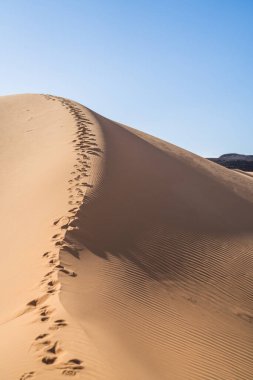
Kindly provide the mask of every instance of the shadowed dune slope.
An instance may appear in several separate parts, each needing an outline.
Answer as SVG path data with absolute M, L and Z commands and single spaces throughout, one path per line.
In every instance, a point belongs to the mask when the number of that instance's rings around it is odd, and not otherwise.
M 253 375 L 253 254 L 253 198 L 252 177 L 226 169 L 166 142 L 105 118 L 75 102 L 52 96 L 27 95 L 1 98 L 0 103 L 1 135 L 7 135 L 6 126 L 12 120 L 11 137 L 1 139 L 6 150 L 0 152 L 1 170 L 3 174 L 3 208 L 1 230 L 4 234 L 1 258 L 3 299 L 2 303 L 0 336 L 10 342 L 7 346 L 0 342 L 0 355 L 6 359 L 0 370 L 9 380 L 44 379 L 61 379 L 65 376 L 75 376 L 80 379 L 141 380 L 221 379 L 250 380 Z M 23 109 L 29 108 L 34 115 L 33 126 L 40 131 L 30 142 L 24 135 L 30 121 L 24 119 L 22 132 L 18 122 Z M 20 194 L 17 186 L 24 175 L 26 179 Z M 26 151 L 23 167 L 19 164 L 25 146 Z M 36 149 L 36 165 L 32 166 L 33 149 Z M 20 147 L 18 133 L 23 136 L 24 145 Z M 6 256 L 6 246 L 11 253 Z M 18 363 L 11 369 L 12 361 Z

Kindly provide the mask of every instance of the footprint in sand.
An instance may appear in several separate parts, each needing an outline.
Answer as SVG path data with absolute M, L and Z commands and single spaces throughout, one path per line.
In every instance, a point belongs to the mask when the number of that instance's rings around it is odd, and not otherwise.
M 63 319 L 57 319 L 59 320 L 55 320 L 53 324 L 54 325 L 52 325 L 48 328 L 51 330 L 56 330 L 63 327 L 66 327 L 67 325 L 66 321 Z
M 77 275 L 75 272 L 67 270 L 68 269 L 62 268 L 61 267 L 60 271 L 72 277 L 76 277 Z
M 87 153 L 91 154 L 89 155 L 93 155 L 99 157 L 101 156 L 97 153 L 92 151 L 87 151 Z
M 49 251 L 45 252 L 42 256 L 43 257 L 48 257 L 51 252 Z
M 47 273 L 47 275 L 46 273 L 44 277 L 46 277 L 44 278 L 48 277 L 54 273 L 54 271 L 51 271 Z
M 83 186 L 85 186 L 91 188 L 94 186 L 89 184 L 85 182 L 84 181 Z
M 74 376 L 78 373 L 78 371 L 85 369 L 83 368 L 85 367 L 81 364 L 83 363 L 81 360 L 77 359 L 71 359 L 64 365 L 62 373 L 63 375 Z
M 56 241 L 55 244 L 55 246 L 61 246 L 62 245 L 62 241 Z
M 36 351 L 41 351 L 43 349 L 44 351 L 45 347 L 49 347 L 52 344 L 50 340 L 43 340 L 45 341 L 40 340 L 40 341 L 37 342 L 37 341 L 32 344 L 36 347 Z
M 35 308 L 41 303 L 45 301 L 48 297 L 49 296 L 45 295 L 41 297 L 40 298 L 34 299 L 27 303 L 27 306 Z
M 27 307 L 28 306 L 36 307 L 38 303 L 38 299 L 35 299 L 27 303 Z
M 40 308 L 40 316 L 41 322 L 44 322 L 49 320 L 51 313 L 52 315 L 52 310 L 49 310 L 51 309 L 47 306 L 44 306 Z
M 50 334 L 46 333 L 45 333 L 43 334 L 38 335 L 35 339 L 37 341 L 43 339 Z
M 61 349 L 58 341 L 57 341 L 51 345 L 47 350 L 48 353 L 56 355 L 57 354 L 63 350 Z
M 62 373 L 64 375 L 70 376 L 74 376 L 78 373 L 74 370 L 72 369 L 65 369 L 67 370 L 63 370 Z
M 47 285 L 47 293 L 50 294 L 54 294 L 57 290 L 58 281 L 56 281 L 52 280 L 48 282 Z
M 19 380 L 25 380 L 29 379 L 33 377 L 35 373 L 34 371 L 29 371 L 31 372 L 27 372 L 22 375 Z
M 56 234 L 52 236 L 52 239 L 58 239 L 60 236 L 60 234 Z
M 56 361 L 57 357 L 55 356 L 46 356 L 42 358 L 42 362 L 47 365 L 51 365 L 52 364 Z
M 51 259 L 49 262 L 49 266 L 53 266 L 57 261 L 56 259 Z
M 67 211 L 72 213 L 73 212 L 77 212 L 78 210 L 78 208 L 73 208 Z
M 55 220 L 53 224 L 55 225 L 53 226 L 58 226 L 64 224 L 65 224 L 69 221 L 69 217 L 67 216 L 62 216 L 62 217 Z M 70 188 L 71 190 L 71 187 Z

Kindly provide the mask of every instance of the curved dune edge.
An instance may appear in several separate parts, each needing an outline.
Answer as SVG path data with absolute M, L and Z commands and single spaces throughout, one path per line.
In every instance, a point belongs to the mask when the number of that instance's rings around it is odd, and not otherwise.
M 253 193 L 251 178 L 228 170 L 165 142 L 105 118 L 79 104 L 66 99 L 49 95 L 26 95 L 3 100 L 5 110 L 21 112 L 29 103 L 36 112 L 35 125 L 41 125 L 42 134 L 34 138 L 37 143 L 42 141 L 39 151 L 49 155 L 52 169 L 38 157 L 36 164 L 41 161 L 40 174 L 45 193 L 37 194 L 37 184 L 31 192 L 30 201 L 34 198 L 34 209 L 29 212 L 40 221 L 44 236 L 37 236 L 37 225 L 32 236 L 24 232 L 26 240 L 17 237 L 20 258 L 13 258 L 19 263 L 27 261 L 26 273 L 36 270 L 36 275 L 22 284 L 22 278 L 16 279 L 24 295 L 6 307 L 9 311 L 3 315 L 0 333 L 7 344 L 0 344 L 0 353 L 6 360 L 1 370 L 5 379 L 60 379 L 66 376 L 87 379 L 251 379 L 253 372 L 252 357 L 252 323 L 253 319 L 252 288 Z M 36 202 L 42 202 L 45 197 L 50 207 L 45 211 L 51 219 L 49 229 L 46 218 L 40 218 L 41 209 L 36 210 Z M 25 250 L 27 240 L 38 244 L 36 257 Z M 58 135 L 51 134 L 48 146 L 42 144 L 48 132 L 55 129 Z M 0 162 L 17 162 L 4 151 Z M 9 247 L 15 252 L 16 246 L 6 238 Z M 2 257 L 2 265 L 9 265 L 8 259 Z M 17 286 L 10 290 L 14 300 Z M 12 223 L 3 226 L 7 232 Z M 26 228 L 32 222 L 25 219 Z M 19 339 L 13 332 L 20 331 Z M 21 170 L 26 171 L 27 161 Z M 51 127 L 44 131 L 46 123 Z M 19 179 L 19 172 L 13 178 Z M 12 366 L 13 358 L 17 364 Z
M 0 351 L 6 362 L 1 367 L 1 375 L 8 379 L 18 379 L 39 378 L 56 379 L 65 376 L 78 376 L 84 369 L 83 360 L 78 357 L 84 353 L 83 343 L 78 342 L 78 335 L 84 334 L 62 305 L 59 299 L 61 284 L 59 280 L 59 272 L 73 279 L 77 275 L 71 268 L 60 261 L 60 251 L 72 249 L 64 238 L 67 230 L 75 229 L 75 216 L 89 185 L 86 181 L 90 176 L 90 166 L 86 155 L 81 153 L 85 138 L 89 156 L 96 154 L 97 149 L 89 132 L 89 122 L 83 114 L 84 108 L 65 99 L 46 95 L 21 95 L 0 98 L 0 107 L 2 146 L 0 158 L 2 171 L 1 184 L 3 189 L 1 207 L 2 215 L 6 215 L 1 224 L 3 254 L 1 258 L 2 270 L 2 285 L 11 280 L 7 295 L 3 290 L 1 297 L 3 310 L 1 314 L 0 331 L 2 338 L 0 345 Z M 13 366 L 13 346 L 16 347 L 15 358 L 17 365 Z M 13 270 L 10 276 L 4 269 L 7 265 Z M 83 136 L 85 118 L 87 136 Z M 93 350 L 87 344 L 85 349 Z M 83 167 L 83 154 L 86 160 Z M 10 202 L 12 206 L 8 216 Z M 18 330 L 18 336 L 12 334 Z M 14 256 L 9 260 L 8 255 Z M 97 163 L 93 162 L 94 169 Z

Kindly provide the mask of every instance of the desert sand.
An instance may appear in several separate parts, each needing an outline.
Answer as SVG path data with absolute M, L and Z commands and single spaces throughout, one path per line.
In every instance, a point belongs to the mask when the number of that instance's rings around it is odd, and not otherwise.
M 251 176 L 227 169 L 166 142 L 105 118 L 78 103 L 51 95 L 18 95 L 0 97 L 0 198 L 1 222 L 0 289 L 0 380 L 59 380 L 64 378 L 110 380 L 252 380 L 253 373 L 253 180 Z

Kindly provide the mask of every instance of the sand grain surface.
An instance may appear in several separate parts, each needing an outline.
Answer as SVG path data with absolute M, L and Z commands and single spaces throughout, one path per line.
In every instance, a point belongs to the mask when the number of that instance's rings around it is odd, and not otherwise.
M 249 380 L 253 378 L 253 254 L 253 196 L 252 177 L 224 168 L 166 142 L 105 118 L 79 104 L 63 98 L 46 95 L 19 95 L 0 98 L 0 186 L 1 190 L 0 205 L 1 214 L 0 297 L 1 304 L 0 319 L 0 378 L 7 380 L 47 379 L 55 380 L 73 377 L 77 379 L 138 380 Z

